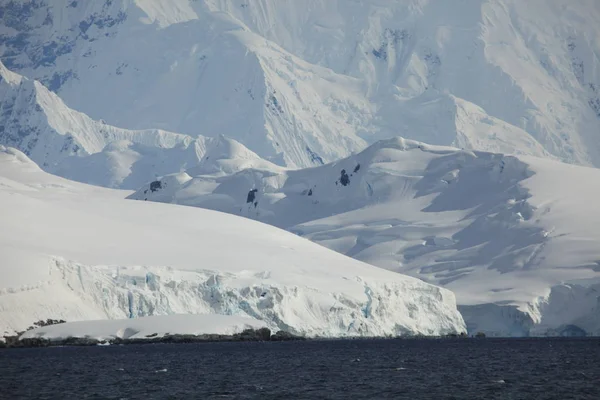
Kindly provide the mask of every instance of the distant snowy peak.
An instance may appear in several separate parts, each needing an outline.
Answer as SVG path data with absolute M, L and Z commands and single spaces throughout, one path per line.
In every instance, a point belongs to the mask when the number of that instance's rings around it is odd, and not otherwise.
M 232 174 L 247 169 L 256 169 L 280 172 L 285 170 L 285 169 L 261 158 L 255 153 L 251 151 L 238 142 L 220 135 L 218 138 L 207 138 L 205 141 L 204 153 L 196 166 L 191 168 L 187 169 L 187 173 L 194 176 L 199 175 L 214 175 L 219 176 Z
M 438 96 L 451 95 L 484 110 L 490 118 L 504 121 L 489 132 L 498 134 L 510 124 L 510 131 L 521 130 L 527 132 L 550 153 L 568 162 L 599 165 L 600 148 L 594 134 L 600 127 L 598 100 L 600 49 L 598 44 L 600 8 L 597 1 L 537 0 L 526 2 L 515 0 L 482 0 L 450 6 L 444 2 L 399 0 L 382 3 L 375 0 L 352 2 L 341 0 L 309 0 L 300 4 L 287 3 L 283 6 L 276 0 L 249 2 L 247 7 L 240 7 L 235 0 L 204 0 L 213 12 L 224 12 L 243 22 L 248 29 L 278 44 L 287 51 L 310 63 L 329 68 L 336 73 L 357 78 L 364 82 L 367 97 L 375 104 L 375 121 L 381 133 L 390 134 L 384 127 L 391 127 L 395 134 L 430 143 L 459 146 L 447 124 L 461 117 L 429 103 Z M 493 150 L 480 146 L 494 143 L 484 131 L 473 150 Z
M 381 6 L 379 1 L 306 0 L 301 2 L 262 0 L 241 3 L 232 0 L 172 1 L 167 4 L 159 0 L 78 2 L 69 0 L 31 2 L 22 0 L 0 6 L 7 24 L 0 27 L 0 59 L 17 72 L 39 80 L 63 98 L 68 105 L 98 119 L 128 129 L 159 128 L 196 137 L 199 133 L 213 137 L 223 134 L 238 141 L 264 159 L 290 168 L 315 166 L 342 158 L 381 139 L 399 135 L 424 142 L 476 150 L 555 157 L 573 163 L 600 165 L 600 147 L 592 134 L 600 128 L 598 92 L 598 19 L 600 11 L 594 1 L 555 0 L 523 4 L 516 0 L 483 1 L 451 7 L 441 2 L 397 0 Z
M 117 172 L 107 180 L 98 179 L 97 174 L 112 175 L 111 169 L 129 168 L 140 156 L 131 149 L 132 146 L 159 148 L 189 147 L 195 141 L 190 137 L 157 130 L 135 131 L 123 130 L 91 119 L 84 114 L 68 108 L 59 97 L 37 82 L 10 72 L 0 62 L 0 113 L 3 123 L 0 129 L 0 143 L 21 149 L 44 169 L 91 183 L 102 184 L 108 186 L 117 186 L 127 177 L 128 173 Z M 82 167 L 93 154 L 93 162 L 98 168 L 94 171 L 77 170 L 76 166 Z M 96 154 L 101 152 L 105 153 L 101 156 Z
M 0 144 L 16 147 L 24 152 L 47 171 L 73 180 L 110 187 L 135 188 L 159 176 L 184 170 L 195 171 L 199 174 L 230 174 L 249 167 L 258 167 L 279 170 L 276 166 L 262 159 L 236 141 L 220 136 L 215 138 L 195 137 L 158 130 L 133 131 L 119 128 L 93 120 L 84 114 L 73 110 L 66 106 L 59 97 L 40 84 L 10 71 L 0 62 Z
M 0 57 L 8 66 L 37 79 L 62 96 L 69 105 L 91 116 L 128 129 L 161 128 L 196 136 L 200 133 L 216 137 L 221 134 L 237 139 L 266 159 L 290 167 L 317 165 L 340 157 L 365 146 L 366 142 L 355 134 L 355 121 L 370 107 L 361 94 L 359 81 L 346 77 L 337 77 L 325 68 L 312 66 L 293 56 L 275 44 L 247 31 L 241 22 L 222 13 L 211 12 L 205 4 L 185 1 L 170 2 L 168 6 L 154 1 L 133 2 L 115 1 L 87 5 L 70 1 L 48 2 L 42 1 L 34 3 L 12 3 L 0 8 L 9 18 L 4 30 L 0 26 Z M 9 38 L 22 29 L 21 41 L 17 43 Z M 71 56 L 76 53 L 82 54 L 78 61 Z M 41 47 L 44 52 L 43 57 L 37 53 Z

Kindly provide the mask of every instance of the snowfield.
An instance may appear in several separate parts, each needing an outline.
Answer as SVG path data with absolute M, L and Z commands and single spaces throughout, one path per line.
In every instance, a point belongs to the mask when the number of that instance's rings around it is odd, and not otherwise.
M 249 169 L 228 176 L 186 175 L 168 176 L 155 182 L 160 189 L 150 191 L 148 184 L 129 197 L 134 199 L 174 203 L 215 209 L 256 219 L 283 228 L 356 259 L 448 288 L 454 292 L 470 332 L 482 331 L 494 335 L 550 334 L 573 324 L 591 334 L 599 334 L 600 310 L 599 300 L 600 280 L 600 217 L 592 200 L 600 195 L 600 170 L 537 158 L 470 151 L 434 146 L 398 138 L 380 142 L 351 157 L 316 168 L 281 172 Z
M 70 322 L 42 327 L 27 331 L 21 337 L 22 339 L 29 338 L 40 338 L 52 340 L 63 340 L 69 338 L 81 338 L 85 337 L 102 341 L 108 341 L 112 339 L 144 339 L 150 337 L 163 337 L 168 334 L 198 335 L 207 334 L 230 335 L 242 332 L 246 329 L 259 329 L 266 326 L 264 322 L 248 317 L 228 315 L 206 314 L 208 315 L 165 315 L 116 320 L 101 320 Z
M 0 332 L 24 330 L 35 321 L 50 318 L 70 321 L 135 318 L 145 316 L 179 314 L 218 314 L 253 317 L 270 328 L 308 336 L 373 336 L 418 334 L 435 335 L 466 330 L 453 296 L 450 291 L 351 259 L 287 232 L 250 220 L 214 211 L 124 199 L 126 192 L 85 185 L 47 174 L 18 150 L 0 146 L 0 209 L 11 211 L 3 213 L 0 234 L 1 273 L 0 302 Z

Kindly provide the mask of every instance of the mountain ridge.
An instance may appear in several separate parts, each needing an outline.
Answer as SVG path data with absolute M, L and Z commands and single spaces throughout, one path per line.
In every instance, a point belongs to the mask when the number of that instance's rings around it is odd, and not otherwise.
M 24 152 L 45 170 L 66 178 L 107 187 L 134 189 L 159 176 L 186 170 L 232 173 L 250 166 L 262 164 L 277 169 L 274 165 L 261 159 L 255 154 L 237 142 L 223 136 L 211 138 L 200 136 L 196 137 L 154 129 L 135 131 L 118 128 L 101 121 L 94 121 L 85 114 L 71 109 L 56 95 L 39 83 L 9 71 L 0 61 L 0 113 L 3 122 L 0 126 L 0 144 L 15 147 Z
M 258 0 L 240 4 L 232 0 L 175 1 L 165 7 L 154 1 L 108 1 L 90 5 L 64 0 L 50 4 L 43 0 L 19 0 L 4 6 L 0 11 L 9 16 L 6 27 L 0 27 L 0 59 L 17 72 L 40 81 L 59 94 L 70 107 L 126 129 L 157 128 L 193 135 L 224 136 L 237 140 L 266 160 L 292 168 L 307 167 L 342 158 L 382 139 L 398 135 L 428 143 L 480 150 L 554 157 L 570 163 L 600 166 L 600 147 L 592 134 L 600 129 L 599 98 L 600 77 L 597 21 L 600 9 L 595 1 L 569 2 L 565 0 L 522 2 L 511 0 L 480 0 L 452 8 L 432 1 L 396 0 L 383 6 L 376 0 L 352 3 L 339 1 L 311 0 L 301 3 Z

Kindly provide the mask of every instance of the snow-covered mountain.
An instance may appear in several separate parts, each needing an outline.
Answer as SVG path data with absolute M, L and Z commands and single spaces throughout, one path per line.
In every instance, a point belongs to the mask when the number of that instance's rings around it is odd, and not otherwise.
M 0 144 L 20 149 L 46 172 L 82 182 L 114 188 L 138 189 L 133 199 L 189 205 L 245 216 L 283 228 L 357 259 L 455 290 L 470 331 L 512 335 L 556 333 L 573 324 L 589 333 L 600 334 L 598 216 L 592 201 L 598 194 L 598 170 L 561 163 L 600 167 L 600 3 L 594 0 L 471 0 L 451 2 L 428 0 L 103 0 L 13 0 L 0 4 Z M 92 281 L 105 282 L 120 302 L 143 297 L 143 312 L 190 312 L 186 305 L 167 308 L 191 294 L 174 283 L 155 292 L 145 273 L 160 277 L 161 282 L 209 282 L 208 272 L 170 276 L 164 268 L 177 253 L 168 252 L 159 266 L 138 255 L 113 278 L 114 268 L 94 251 L 61 261 L 70 250 L 57 246 L 56 264 L 78 296 L 92 296 L 83 311 L 56 304 L 70 318 L 123 317 L 123 304 L 104 306 L 104 296 L 85 286 Z M 214 214 L 152 205 L 105 199 L 126 194 L 63 181 L 37 171 L 32 175 L 19 173 L 4 179 L 7 200 L 16 186 L 35 198 L 49 212 L 71 220 L 64 204 L 76 204 L 70 213 L 91 215 L 90 224 L 114 206 L 111 222 L 134 237 L 155 228 L 154 212 L 167 221 L 157 238 L 175 237 L 192 247 L 198 244 L 175 230 L 170 213 L 186 221 L 212 220 Z M 343 310 L 343 323 L 302 315 L 315 323 L 304 330 L 292 324 L 293 329 L 311 334 L 338 334 L 350 326 Z M 122 274 L 146 285 L 156 303 L 131 289 L 131 281 L 116 279 Z M 78 210 L 78 196 L 56 194 L 57 186 L 92 198 L 89 208 Z M 404 324 L 400 330 L 434 332 L 438 325 L 430 320 L 424 325 Z M 70 280 L 80 264 L 89 275 L 76 290 Z M 381 331 L 369 325 L 360 333 L 397 333 L 382 316 Z M 19 230 L 38 229 L 45 217 L 41 214 Z M 350 302 L 349 314 L 359 309 L 358 290 Z M 229 278 L 236 282 L 244 274 L 236 269 Z M 185 222 L 182 230 L 199 234 Z M 329 273 L 341 276 L 342 265 Z M 22 156 L 12 150 L 13 164 Z M 74 222 L 73 231 L 86 230 Z M 18 320 L 9 326 L 32 323 Z M 110 264 L 120 265 L 129 255 Z M 188 271 L 187 257 L 181 264 Z
M 187 174 L 168 176 L 145 186 L 132 195 L 133 199 L 166 202 L 209 208 L 245 216 L 284 228 L 351 257 L 394 271 L 411 275 L 454 291 L 470 331 L 501 335 L 522 335 L 551 333 L 573 324 L 590 333 L 600 334 L 600 251 L 597 244 L 600 240 L 600 217 L 593 200 L 600 195 L 600 170 L 526 156 L 514 156 L 433 146 L 398 138 L 380 142 L 353 156 L 321 167 L 283 172 L 248 169 L 229 176 L 191 176 Z
M 437 334 L 463 331 L 465 327 L 450 291 L 354 260 L 274 227 L 227 214 L 193 208 L 125 200 L 126 192 L 85 185 L 47 174 L 18 150 L 1 146 L 0 151 L 0 207 L 2 211 L 0 237 L 0 332 L 25 329 L 36 321 L 49 318 L 71 320 L 112 319 L 171 314 L 222 314 L 254 317 L 273 329 L 281 329 L 310 336 L 350 336 L 422 333 Z
M 306 167 L 340 159 L 379 140 L 398 135 L 433 144 L 496 152 L 554 156 L 571 163 L 600 166 L 600 146 L 595 136 L 600 128 L 600 24 L 600 6 L 596 0 L 470 0 L 457 3 L 427 0 L 309 0 L 303 1 L 287 0 L 113 0 L 86 2 L 71 0 L 16 0 L 0 5 L 0 58 L 11 70 L 44 83 L 71 107 L 110 124 L 129 129 L 159 128 L 185 134 L 215 136 L 222 134 L 237 140 L 265 159 L 290 167 Z
M 209 138 L 201 136 L 194 137 L 155 129 L 136 131 L 117 128 L 100 121 L 94 121 L 86 115 L 68 108 L 61 99 L 38 82 L 28 79 L 10 71 L 0 61 L 0 144 L 17 148 L 24 152 L 47 172 L 82 182 L 109 187 L 135 189 L 159 176 L 186 170 L 198 173 L 232 173 L 250 167 L 265 165 L 276 170 L 276 166 L 261 159 L 236 141 L 220 136 Z

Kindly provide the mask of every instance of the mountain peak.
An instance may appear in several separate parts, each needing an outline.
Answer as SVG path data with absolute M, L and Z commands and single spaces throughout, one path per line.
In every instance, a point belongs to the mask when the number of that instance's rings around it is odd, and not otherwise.
M 12 1 L 2 8 L 13 17 L 0 37 L 0 57 L 10 69 L 36 79 L 61 96 L 67 105 L 107 124 L 133 130 L 156 128 L 188 135 L 216 137 L 220 134 L 233 138 L 264 159 L 289 168 L 317 166 L 344 157 L 382 139 L 398 135 L 432 144 L 476 150 L 551 157 L 574 164 L 600 165 L 600 147 L 594 135 L 600 127 L 600 76 L 598 69 L 599 10 L 593 1 L 550 0 L 550 6 L 527 6 L 516 0 L 485 1 L 449 8 L 445 3 L 393 1 L 382 8 L 377 0 L 359 2 L 307 0 L 298 5 L 271 0 L 241 5 L 231 0 L 172 1 L 167 5 L 160 0 L 96 2 L 87 6 L 41 0 L 32 9 Z

